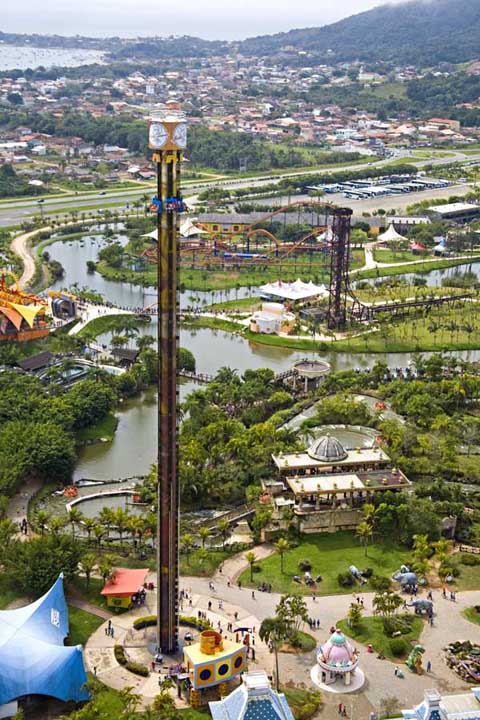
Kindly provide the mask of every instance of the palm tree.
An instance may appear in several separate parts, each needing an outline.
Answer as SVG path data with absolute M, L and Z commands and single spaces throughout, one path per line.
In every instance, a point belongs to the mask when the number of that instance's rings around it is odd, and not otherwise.
M 83 520 L 83 527 L 87 534 L 87 544 L 90 544 L 91 536 L 96 524 L 96 522 L 94 518 L 86 517 Z
M 230 529 L 230 525 L 228 520 L 222 520 L 218 525 L 218 529 L 222 537 L 223 549 L 225 552 L 225 545 Z
M 211 535 L 210 529 L 209 528 L 204 526 L 205 527 L 200 527 L 199 531 L 198 533 L 201 539 L 202 543 L 202 548 L 205 549 L 205 545 L 207 540 Z
M 151 335 L 144 335 L 136 338 L 136 345 L 139 351 L 141 351 L 147 348 L 152 346 L 155 342 L 155 338 Z
M 123 549 L 123 532 L 127 529 L 129 521 L 129 515 L 121 506 L 114 511 L 114 524 L 118 532 L 120 541 L 120 545 Z
M 186 555 L 187 565 L 190 565 L 190 553 L 194 546 L 193 538 L 191 534 L 187 533 L 180 538 L 182 547 Z
M 250 567 L 250 581 L 253 582 L 253 569 L 254 565 L 257 560 L 257 557 L 253 551 L 250 551 L 245 554 L 245 558 L 247 561 Z
M 114 563 L 114 559 L 113 555 L 109 554 L 105 554 L 101 559 L 98 565 L 99 571 L 103 580 L 104 585 L 106 581 L 112 574 Z
M 368 543 L 373 534 L 373 530 L 369 523 L 364 521 L 358 524 L 356 529 L 356 533 L 364 547 L 365 552 L 365 556 L 367 556 Z
M 93 528 L 93 532 L 99 549 L 101 545 L 101 541 L 104 536 L 106 532 L 105 528 L 101 525 L 99 524 L 95 524 Z
M 80 566 L 81 570 L 85 575 L 86 579 L 86 584 L 87 590 L 89 589 L 90 581 L 91 574 L 96 564 L 96 556 L 92 553 L 86 553 L 82 558 L 80 562 Z
M 83 515 L 79 509 L 72 507 L 69 513 L 68 520 L 71 525 L 72 531 L 72 538 L 76 537 L 75 536 L 75 526 L 80 524 L 83 520 Z
M 57 517 L 53 517 L 50 522 L 50 530 L 52 534 L 56 537 L 65 526 L 67 524 L 67 520 L 65 518 Z
M 112 509 L 104 506 L 101 510 L 98 517 L 98 520 L 101 525 L 104 526 L 106 533 L 108 539 L 110 532 L 111 527 L 114 521 L 114 513 Z
M 279 680 L 279 674 L 278 651 L 285 640 L 288 636 L 288 624 L 281 618 L 277 616 L 276 617 L 263 619 L 259 629 L 259 636 L 262 641 L 272 646 L 275 658 L 275 682 L 277 693 L 279 690 L 280 683 Z
M 46 529 L 50 521 L 51 517 L 47 511 L 43 510 L 38 510 L 34 516 L 34 525 L 40 529 L 40 534 L 43 536 Z
M 17 535 L 18 527 L 16 523 L 9 519 L 5 518 L 0 521 L 0 547 L 4 548 L 9 546 L 13 538 Z
M 279 540 L 275 543 L 275 547 L 280 557 L 281 573 L 284 574 L 284 556 L 285 552 L 289 549 L 289 545 L 288 541 L 284 538 L 279 538 Z

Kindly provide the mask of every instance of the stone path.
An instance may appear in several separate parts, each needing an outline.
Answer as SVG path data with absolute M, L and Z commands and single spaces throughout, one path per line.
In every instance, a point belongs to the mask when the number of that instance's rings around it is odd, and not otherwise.
M 434 591 L 435 611 L 435 623 L 433 628 L 425 624 L 420 640 L 425 647 L 424 666 L 429 659 L 432 663 L 432 673 L 419 676 L 410 673 L 404 666 L 405 678 L 401 679 L 394 676 L 395 664 L 387 660 L 380 660 L 359 644 L 361 666 L 366 676 L 365 686 L 357 693 L 338 695 L 324 694 L 324 707 L 322 717 L 333 720 L 341 700 L 354 715 L 365 718 L 371 711 L 378 712 L 382 697 L 397 695 L 401 708 L 410 707 L 421 702 L 425 690 L 435 686 L 442 692 L 458 692 L 469 688 L 444 662 L 442 656 L 443 647 L 451 641 L 477 637 L 480 643 L 480 630 L 462 617 L 462 610 L 480 602 L 480 591 L 470 591 L 457 594 L 457 602 L 444 600 L 439 591 Z M 273 615 L 280 596 L 274 593 L 264 593 L 245 588 L 238 589 L 235 580 L 247 565 L 243 553 L 223 563 L 222 573 L 217 572 L 213 579 L 215 590 L 210 592 L 208 578 L 188 577 L 181 578 L 181 586 L 188 594 L 180 613 L 196 615 L 202 609 L 216 628 L 219 621 L 224 632 L 229 621 L 234 622 L 234 613 L 238 612 L 240 626 L 254 629 L 256 663 L 249 666 L 265 668 L 270 674 L 273 670 L 274 660 L 267 647 L 257 637 L 261 619 Z M 151 673 L 148 678 L 139 678 L 117 665 L 113 653 L 114 642 L 124 643 L 131 659 L 149 665 L 152 660 L 146 645 L 154 642 L 154 631 L 150 629 L 136 633 L 131 630 L 133 617 L 155 613 L 156 593 L 151 591 L 147 593 L 146 607 L 136 609 L 113 620 L 115 640 L 105 635 L 105 623 L 89 639 L 85 651 L 85 658 L 88 669 L 97 668 L 97 674 L 103 682 L 118 689 L 130 685 L 143 696 L 145 705 L 150 703 L 158 688 L 158 673 Z M 305 599 L 311 617 L 321 619 L 321 628 L 311 632 L 318 644 L 328 639 L 330 627 L 346 616 L 352 599 L 351 594 Z M 315 661 L 315 652 L 300 655 L 280 653 L 280 677 L 283 684 L 292 683 L 314 689 L 309 672 Z M 372 615 L 373 594 L 362 594 L 366 616 Z M 254 549 L 258 558 L 265 557 L 273 551 L 272 546 L 261 546 Z M 182 627 L 179 635 L 182 640 L 186 630 Z M 213 604 L 208 611 L 208 601 Z M 230 577 L 231 587 L 226 586 Z M 232 633 L 226 635 L 234 639 Z

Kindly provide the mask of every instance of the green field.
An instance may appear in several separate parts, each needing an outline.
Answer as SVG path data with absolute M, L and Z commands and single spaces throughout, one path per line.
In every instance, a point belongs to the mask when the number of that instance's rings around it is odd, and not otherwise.
M 215 572 L 220 564 L 230 557 L 229 553 L 221 550 L 208 550 L 204 558 L 198 550 L 191 552 L 188 561 L 184 553 L 180 555 L 180 574 L 183 576 L 190 576 L 211 577 Z
M 393 543 L 375 543 L 369 547 L 367 558 L 357 538 L 350 532 L 338 532 L 334 534 L 307 535 L 302 537 L 298 546 L 288 551 L 284 557 L 284 574 L 281 573 L 279 555 L 274 554 L 257 563 L 261 570 L 253 575 L 254 583 L 250 582 L 250 569 L 245 570 L 241 576 L 242 584 L 251 587 L 264 582 L 272 584 L 272 592 L 288 593 L 293 591 L 299 593 L 310 594 L 311 590 L 294 582 L 293 576 L 303 574 L 299 567 L 299 561 L 308 560 L 312 565 L 311 576 L 322 575 L 323 580 L 317 586 L 317 595 L 350 594 L 355 590 L 355 586 L 347 588 L 339 586 L 337 578 L 339 573 L 347 572 L 350 565 L 355 565 L 360 569 L 371 567 L 375 574 L 389 577 L 409 558 L 409 551 Z M 368 584 L 363 588 L 368 591 Z
M 85 645 L 88 639 L 98 627 L 103 624 L 104 620 L 97 616 L 76 607 L 69 606 L 69 630 L 68 643 L 70 646 L 81 645 Z
M 391 651 L 390 646 L 392 639 L 384 635 L 383 630 L 382 618 L 378 617 L 364 617 L 356 630 L 349 628 L 346 620 L 341 620 L 336 624 L 345 634 L 354 640 L 364 645 L 372 644 L 376 654 L 382 652 L 388 658 L 392 660 L 399 660 L 400 658 L 394 656 Z M 410 633 L 399 636 L 409 644 L 418 640 L 423 629 L 424 621 L 419 617 L 414 616 Z M 408 652 L 403 657 L 404 660 L 408 656 Z

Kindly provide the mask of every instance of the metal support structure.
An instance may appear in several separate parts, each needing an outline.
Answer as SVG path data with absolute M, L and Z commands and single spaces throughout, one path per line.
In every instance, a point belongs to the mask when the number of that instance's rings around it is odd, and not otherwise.
M 178 220 L 176 205 L 170 200 L 179 196 L 181 152 L 174 150 L 160 151 L 154 154 L 157 170 L 157 198 L 161 203 L 157 217 L 158 239 L 158 263 L 157 268 L 158 296 L 158 501 L 157 534 L 157 647 L 162 653 L 173 654 L 178 648 L 178 537 L 179 495 L 177 469 L 178 444 L 177 433 L 177 278 L 178 255 L 177 246 Z
M 332 236 L 330 258 L 330 273 L 329 296 L 327 319 L 328 328 L 334 330 L 344 329 L 346 325 L 347 315 L 348 275 L 350 256 L 350 239 L 352 210 L 348 208 L 335 208 L 333 211 Z

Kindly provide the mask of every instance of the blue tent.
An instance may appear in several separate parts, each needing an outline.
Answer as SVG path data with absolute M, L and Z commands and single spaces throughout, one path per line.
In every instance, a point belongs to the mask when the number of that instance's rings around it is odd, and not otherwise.
M 0 611 L 0 704 L 4 704 L 23 696 L 37 694 L 51 696 L 64 701 L 73 700 L 77 702 L 87 700 L 89 695 L 86 685 L 86 675 L 83 663 L 82 646 L 67 647 L 63 644 L 69 630 L 67 605 L 65 600 L 62 574 L 46 594 L 30 605 L 17 609 Z

